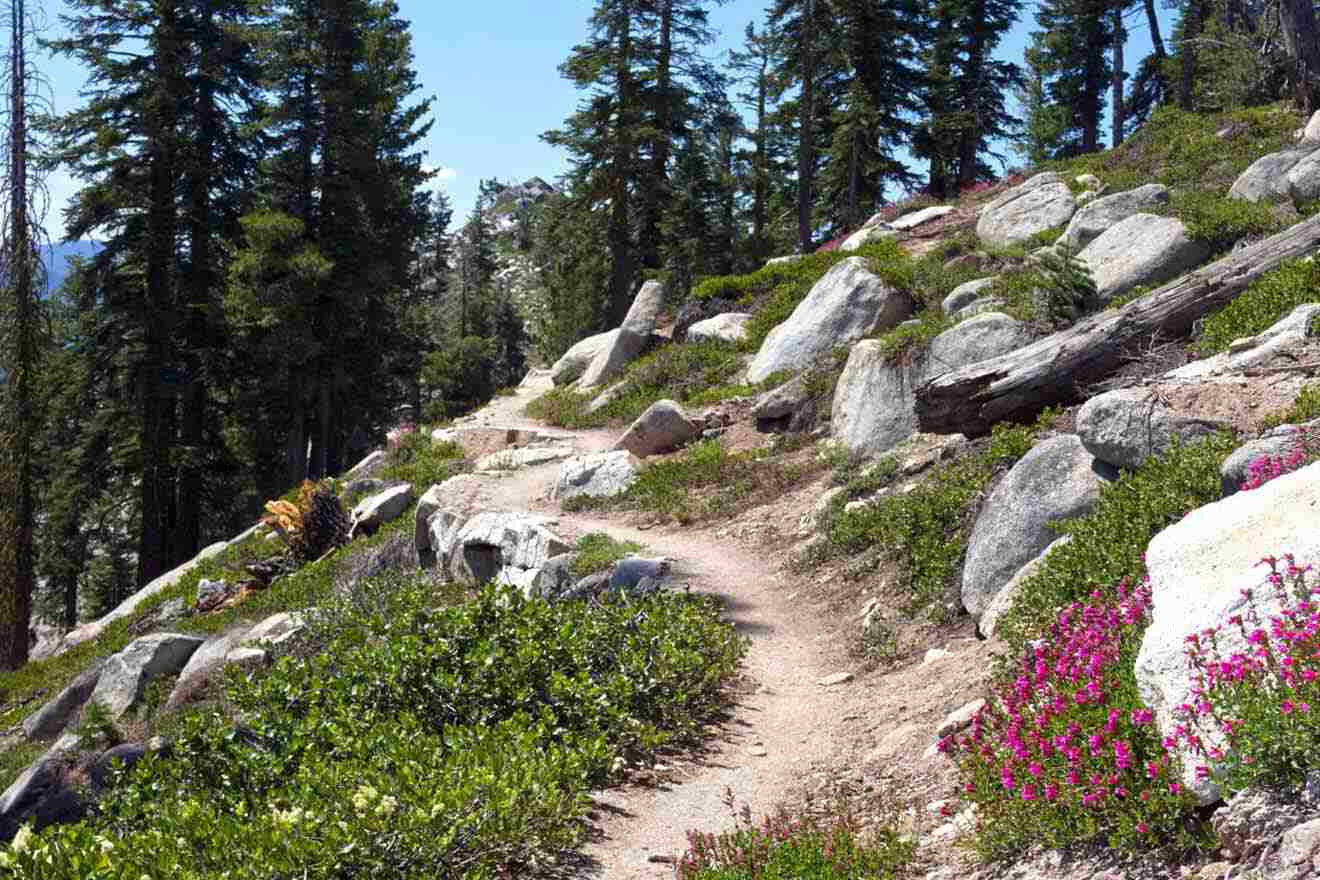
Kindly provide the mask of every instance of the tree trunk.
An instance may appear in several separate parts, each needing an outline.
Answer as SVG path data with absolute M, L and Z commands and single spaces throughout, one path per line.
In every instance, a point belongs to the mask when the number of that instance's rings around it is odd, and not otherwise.
M 286 487 L 300 485 L 307 477 L 308 458 L 307 447 L 305 390 L 300 369 L 294 368 L 289 371 L 288 383 L 287 408 L 289 429 L 286 438 L 285 456 L 286 472 Z
M 1155 0 L 1144 0 L 1144 7 L 1147 18 L 1150 36 L 1155 57 L 1161 61 L 1167 57 L 1165 47 L 1160 30 L 1160 25 L 1155 5 Z
M 752 213 L 754 252 L 758 264 L 769 255 L 765 240 L 769 197 L 769 175 L 767 113 L 769 76 L 769 54 L 767 50 L 762 54 L 757 86 L 756 131 L 754 140 L 756 152 L 753 161 L 753 174 L 754 178 Z
M 660 14 L 656 68 L 656 91 L 655 136 L 651 142 L 651 165 L 646 193 L 646 204 L 642 205 L 643 222 L 638 239 L 640 264 L 652 270 L 660 266 L 661 219 L 665 210 L 670 148 L 674 126 L 671 111 L 673 35 L 673 0 L 659 0 Z
M 1320 104 L 1320 37 L 1317 33 L 1315 14 L 1310 0 L 1279 0 L 1280 20 L 1288 53 L 1294 64 L 1294 89 L 1296 106 L 1304 115 L 1310 115 Z
M 1320 215 L 1166 284 L 1117 310 L 1097 314 L 1020 350 L 941 375 L 916 389 L 916 411 L 922 432 L 982 434 L 998 421 L 1030 419 L 1050 404 L 1079 398 L 1079 389 L 1108 375 L 1129 355 L 1158 334 L 1163 339 L 1177 339 L 1187 334 L 1196 320 L 1233 299 L 1235 295 L 1286 260 L 1313 253 L 1320 244 Z
M 1117 148 L 1123 141 L 1123 133 L 1126 117 L 1126 109 L 1124 95 L 1124 70 L 1125 66 L 1124 51 L 1127 34 L 1123 22 L 1121 6 L 1115 5 L 1112 11 L 1113 41 L 1113 50 L 1111 78 L 1112 130 L 1112 147 Z
M 197 112 L 195 143 L 189 169 L 189 269 L 184 293 L 187 301 L 185 343 L 190 373 L 183 405 L 181 439 L 184 455 L 179 468 L 177 485 L 178 519 L 174 537 L 176 563 L 195 557 L 201 547 L 201 503 L 203 488 L 205 429 L 209 404 L 209 392 L 206 380 L 207 353 L 216 343 L 211 331 L 209 315 L 215 299 L 216 283 L 212 267 L 212 236 L 217 233 L 211 198 L 211 188 L 215 174 L 214 152 L 219 124 L 212 77 L 222 62 L 212 56 L 216 38 L 208 32 L 202 44 L 205 48 L 198 65 Z M 199 12 L 201 29 L 209 31 L 214 27 L 212 0 L 201 0 Z
M 166 401 L 161 373 L 166 364 L 173 310 L 173 284 L 177 218 L 173 186 L 177 175 L 176 126 L 182 86 L 181 44 L 177 8 L 173 2 L 160 3 L 160 13 L 152 40 L 158 78 L 149 101 L 146 153 L 149 166 L 149 203 L 146 221 L 147 238 L 144 358 L 139 369 L 141 428 L 140 456 L 141 530 L 138 557 L 138 582 L 142 585 L 164 572 L 167 561 L 167 538 L 164 520 L 167 504 L 162 492 L 169 481 L 165 477 L 168 443 Z
M 813 250 L 813 235 L 812 222 L 815 155 L 814 142 L 816 58 L 815 53 L 815 0 L 805 0 L 801 30 L 803 67 L 801 72 L 802 86 L 799 111 L 798 188 L 798 214 L 799 250 L 805 255 Z
M 607 240 L 611 255 L 609 318 L 611 326 L 621 325 L 630 307 L 635 269 L 635 257 L 630 224 L 630 202 L 628 188 L 634 157 L 629 141 L 635 130 L 633 115 L 635 111 L 631 66 L 633 53 L 633 43 L 631 30 L 632 12 L 630 5 L 625 4 L 618 17 L 622 25 L 617 36 L 618 46 L 615 74 L 618 124 L 613 149 L 610 189 L 610 216 Z
M 14 412 L 12 463 L 14 480 L 12 578 L 0 617 L 0 661 L 7 669 L 17 669 L 27 662 L 35 561 L 34 540 L 35 507 L 32 458 L 35 432 L 32 381 L 38 353 L 35 344 L 36 322 L 32 299 L 34 290 L 33 251 L 27 204 L 26 64 L 25 5 L 23 0 L 11 0 L 10 141 L 10 186 L 8 264 L 14 302 L 12 399 Z
M 968 122 L 960 129 L 958 147 L 957 192 L 961 191 L 975 184 L 977 176 L 977 157 L 981 140 L 982 120 L 983 80 L 985 69 L 985 53 L 983 36 L 980 28 L 973 28 L 968 48 L 968 57 L 965 70 L 970 98 L 970 112 Z M 984 16 L 984 3 L 977 3 L 971 12 L 979 22 Z
M 1181 51 L 1181 80 L 1179 92 L 1179 105 L 1183 110 L 1190 111 L 1194 109 L 1194 91 L 1196 60 L 1196 49 L 1195 42 L 1201 34 L 1203 10 L 1202 0 L 1191 0 L 1185 22 Z M 1293 0 L 1284 0 L 1285 6 Z

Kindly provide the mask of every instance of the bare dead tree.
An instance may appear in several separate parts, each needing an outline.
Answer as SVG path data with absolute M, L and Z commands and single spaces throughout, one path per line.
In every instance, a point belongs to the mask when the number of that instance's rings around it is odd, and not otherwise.
M 8 174 L 0 184 L 0 281 L 3 285 L 6 316 L 0 337 L 4 343 L 0 357 L 6 377 L 4 392 L 0 397 L 6 416 L 0 440 L 0 666 L 15 669 L 27 662 L 32 598 L 35 582 L 35 496 L 33 462 L 37 415 L 35 404 L 34 377 L 41 351 L 38 292 L 46 280 L 39 254 L 44 235 L 41 225 L 49 199 L 30 158 L 36 146 L 29 125 L 29 112 L 33 105 L 49 104 L 49 90 L 39 73 L 29 68 L 30 39 L 41 26 L 30 17 L 26 0 L 9 0 L 7 21 L 10 32 L 8 65 L 3 78 L 4 108 L 0 115 L 0 146 L 8 159 Z

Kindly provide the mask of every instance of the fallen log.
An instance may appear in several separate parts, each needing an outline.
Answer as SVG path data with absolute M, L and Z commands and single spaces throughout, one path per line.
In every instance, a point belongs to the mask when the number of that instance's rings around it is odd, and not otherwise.
M 1118 309 L 1102 312 L 1016 351 L 937 376 L 916 389 L 916 413 L 922 432 L 984 434 L 998 421 L 1031 419 L 1048 405 L 1077 399 L 1086 385 L 1105 377 L 1155 336 L 1171 339 L 1187 336 L 1196 320 L 1225 304 L 1262 275 L 1278 267 L 1284 261 L 1308 255 L 1320 248 L 1320 218 L 1319 214 L 1251 246 L 1246 247 L 1164 285 Z

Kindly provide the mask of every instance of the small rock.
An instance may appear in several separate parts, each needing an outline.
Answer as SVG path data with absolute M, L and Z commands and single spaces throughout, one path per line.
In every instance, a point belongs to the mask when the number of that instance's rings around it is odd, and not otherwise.
M 974 717 L 986 706 L 986 700 L 982 698 L 973 701 L 948 715 L 937 729 L 937 737 L 945 738 L 970 726 Z
M 748 748 L 747 752 L 750 756 L 757 757 L 764 757 L 768 755 L 767 749 L 761 745 L 753 745 Z
M 852 672 L 840 672 L 824 677 L 818 681 L 819 686 L 830 687 L 851 681 L 854 676 Z
M 931 648 L 924 654 L 923 665 L 928 665 L 947 658 L 950 654 L 949 650 L 938 648 Z

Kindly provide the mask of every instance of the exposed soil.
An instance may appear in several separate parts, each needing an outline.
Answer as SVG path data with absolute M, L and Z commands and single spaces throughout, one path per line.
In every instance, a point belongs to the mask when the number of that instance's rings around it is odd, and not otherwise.
M 626 516 L 560 512 L 546 497 L 560 465 L 553 463 L 502 475 L 472 476 L 463 501 L 488 508 L 541 512 L 556 518 L 558 531 L 568 540 L 595 530 L 644 545 L 649 553 L 675 558 L 679 582 L 690 589 L 719 597 L 750 648 L 730 718 L 711 730 L 712 738 L 702 752 L 663 756 L 654 767 L 635 768 L 631 783 L 599 793 L 583 858 L 569 867 L 569 876 L 613 880 L 673 877 L 672 861 L 685 850 L 688 829 L 719 830 L 731 825 L 726 797 L 760 815 L 780 805 L 843 799 L 868 810 L 900 815 L 904 824 L 919 834 L 947 821 L 924 807 L 951 792 L 951 767 L 930 749 L 942 718 L 978 695 L 989 672 L 992 646 L 974 639 L 968 622 L 942 627 L 925 624 L 920 640 L 900 640 L 900 654 L 879 667 L 856 653 L 862 603 L 872 595 L 889 604 L 882 571 L 796 574 L 787 565 L 801 515 L 812 507 L 826 487 L 817 479 L 729 522 L 690 526 L 629 524 Z M 547 388 L 542 380 L 498 400 L 460 425 L 539 428 L 522 414 L 523 406 Z M 583 452 L 606 450 L 616 437 L 614 430 L 577 432 L 571 443 Z M 853 672 L 852 680 L 833 686 L 820 685 L 821 679 L 839 672 Z M 950 652 L 924 663 L 924 648 L 937 644 Z M 940 862 L 964 858 L 951 851 Z

